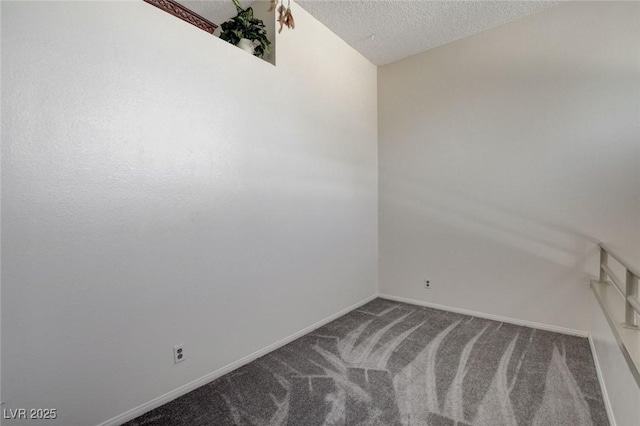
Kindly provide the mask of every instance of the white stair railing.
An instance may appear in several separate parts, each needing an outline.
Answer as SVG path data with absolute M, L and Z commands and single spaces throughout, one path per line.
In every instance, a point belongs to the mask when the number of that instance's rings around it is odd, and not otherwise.
M 625 299 L 625 321 L 624 326 L 627 328 L 638 329 L 638 317 L 640 314 L 640 301 L 638 298 L 638 284 L 640 275 L 640 271 L 627 262 L 613 251 L 605 243 L 600 243 L 600 283 L 605 284 L 612 282 L 617 291 Z M 611 270 L 608 264 L 608 259 L 609 255 L 622 265 L 626 271 L 626 276 L 624 282 Z
M 623 355 L 638 386 L 640 387 L 640 328 L 638 323 L 640 318 L 640 302 L 638 298 L 638 283 L 640 275 L 640 270 L 611 249 L 605 243 L 600 243 L 600 269 L 599 280 L 591 280 L 591 287 Z M 620 267 L 612 268 L 608 261 L 611 256 L 625 271 L 625 281 L 615 274 L 614 269 L 621 271 Z M 624 311 L 618 297 L 622 296 L 624 303 Z M 608 290 L 612 288 L 616 291 Z

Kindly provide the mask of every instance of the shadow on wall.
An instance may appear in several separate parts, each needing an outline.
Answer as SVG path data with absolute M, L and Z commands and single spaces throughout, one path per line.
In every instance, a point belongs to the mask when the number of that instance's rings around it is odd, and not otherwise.
M 391 178 L 387 173 L 384 179 L 384 189 L 381 193 L 381 200 L 408 211 L 419 211 L 422 215 L 511 247 L 554 263 L 569 267 L 574 267 L 584 262 L 586 256 L 595 251 L 595 247 L 599 241 L 595 238 L 570 229 L 563 228 L 556 225 L 537 221 L 520 213 L 492 205 L 480 199 L 428 183 L 407 175 Z M 386 174 L 382 169 L 381 174 Z

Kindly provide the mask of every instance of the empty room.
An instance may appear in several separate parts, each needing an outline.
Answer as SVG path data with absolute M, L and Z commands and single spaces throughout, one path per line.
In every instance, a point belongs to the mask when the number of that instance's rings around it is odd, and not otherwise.
M 10 426 L 315 426 L 640 426 L 640 1 L 183 0 L 0 1 L 1 174 L 0 424 Z

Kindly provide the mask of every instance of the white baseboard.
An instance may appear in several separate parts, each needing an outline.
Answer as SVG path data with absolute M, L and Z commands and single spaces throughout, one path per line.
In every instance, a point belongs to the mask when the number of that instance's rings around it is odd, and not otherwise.
M 247 356 L 210 373 L 139 406 L 99 424 L 98 426 L 118 426 L 147 412 L 171 401 L 208 383 L 238 368 L 283 346 L 324 325 L 342 316 L 351 311 L 356 309 L 378 297 L 377 293 L 359 302 L 307 327 L 293 334 Z
M 589 335 L 588 339 L 597 374 L 597 376 L 600 386 L 602 394 L 603 400 L 607 414 L 609 420 L 610 426 L 616 426 L 615 418 L 614 418 L 610 400 L 608 394 L 607 389 L 604 382 L 604 378 L 601 370 L 597 352 L 596 352 L 592 336 Z
M 595 366 L 599 383 L 601 389 L 606 412 L 611 426 L 616 426 L 610 401 L 604 381 L 599 361 L 591 334 L 587 332 L 550 325 L 522 320 L 458 308 L 412 299 L 379 293 L 377 296 L 384 299 L 437 309 L 452 312 L 508 323 L 528 327 L 565 334 L 588 338 L 589 343 Z
M 495 315 L 432 303 L 418 300 L 378 293 L 368 297 L 363 300 L 274 343 L 243 358 L 225 366 L 139 406 L 99 424 L 98 426 L 118 426 L 147 412 L 169 402 L 206 384 L 238 368 L 285 345 L 367 303 L 379 297 L 384 299 L 442 310 L 528 327 L 571 335 L 582 337 L 589 337 L 590 344 L 608 415 L 612 426 L 616 426 L 611 414 L 610 402 L 602 379 L 599 365 L 592 341 L 588 332 Z
M 523 320 L 480 312 L 459 308 L 447 306 L 419 300 L 378 293 L 378 297 L 394 301 L 421 306 L 452 312 L 458 313 L 481 318 L 522 326 L 548 331 L 582 337 L 589 337 L 589 332 L 578 330 Z

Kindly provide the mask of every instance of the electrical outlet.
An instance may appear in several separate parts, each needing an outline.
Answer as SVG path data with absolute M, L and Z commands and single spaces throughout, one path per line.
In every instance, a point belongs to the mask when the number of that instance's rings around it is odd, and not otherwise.
M 431 285 L 430 280 L 425 280 L 425 286 L 424 284 L 425 289 L 430 289 L 431 287 Z
M 184 345 L 185 344 L 181 344 L 173 347 L 174 353 L 174 363 L 176 363 L 176 364 L 185 360 Z

